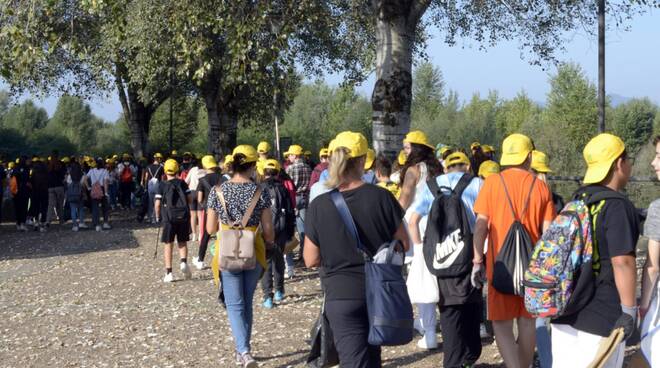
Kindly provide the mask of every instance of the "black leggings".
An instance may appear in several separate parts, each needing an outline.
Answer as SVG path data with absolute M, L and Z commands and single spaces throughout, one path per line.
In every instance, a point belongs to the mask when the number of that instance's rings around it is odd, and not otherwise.
M 458 368 L 463 366 L 464 364 L 471 365 L 477 361 L 481 354 L 482 349 L 480 335 L 480 318 L 482 311 L 482 306 L 481 301 L 473 303 L 440 307 L 440 319 L 443 344 L 443 367 L 452 368 Z
M 29 197 L 26 192 L 19 192 L 13 199 L 15 210 L 16 224 L 19 225 L 25 224 L 27 216 Z
M 210 238 L 210 234 L 206 231 L 206 226 L 205 227 L 204 225 L 202 236 L 200 240 L 199 246 L 198 257 L 200 262 L 204 261 L 205 256 Z M 206 225 L 207 219 L 207 213 L 208 209 L 205 209 L 203 213 L 204 219 L 204 224 Z
M 381 348 L 378 346 L 369 345 L 367 341 L 368 337 L 369 326 L 366 302 L 365 300 L 326 300 L 326 315 L 330 324 L 339 358 L 342 368 L 381 368 Z

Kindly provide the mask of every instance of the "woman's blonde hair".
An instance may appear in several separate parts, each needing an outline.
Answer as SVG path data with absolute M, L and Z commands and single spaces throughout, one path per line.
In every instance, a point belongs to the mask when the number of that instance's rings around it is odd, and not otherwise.
M 336 188 L 346 181 L 346 179 L 353 175 L 358 178 L 361 177 L 361 173 L 364 169 L 364 156 L 352 158 L 350 157 L 348 149 L 340 147 L 331 152 L 328 169 L 329 177 L 325 183 L 326 188 Z

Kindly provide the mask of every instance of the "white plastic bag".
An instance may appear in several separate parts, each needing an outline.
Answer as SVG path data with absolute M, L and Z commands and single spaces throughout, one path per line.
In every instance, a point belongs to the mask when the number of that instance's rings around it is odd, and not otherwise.
M 439 290 L 437 280 L 437 278 L 428 271 L 422 250 L 423 244 L 415 244 L 413 257 L 407 281 L 406 283 L 411 301 L 412 304 L 429 303 L 437 303 L 439 300 Z
M 652 299 L 647 313 L 641 325 L 641 350 L 644 356 L 651 367 L 660 367 L 660 287 L 660 283 L 656 282 L 655 294 Z

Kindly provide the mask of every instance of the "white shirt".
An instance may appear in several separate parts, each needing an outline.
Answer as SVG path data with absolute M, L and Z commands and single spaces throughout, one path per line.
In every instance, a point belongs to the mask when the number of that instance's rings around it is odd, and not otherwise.
M 90 178 L 91 183 L 92 187 L 97 182 L 103 186 L 108 179 L 109 179 L 109 175 L 108 171 L 104 168 L 100 169 L 96 168 L 93 168 L 88 172 L 87 177 Z
M 193 166 L 189 171 L 187 176 L 185 180 L 186 184 L 188 184 L 190 190 L 197 190 L 199 179 L 205 176 L 207 172 L 203 169 L 199 169 L 197 166 Z

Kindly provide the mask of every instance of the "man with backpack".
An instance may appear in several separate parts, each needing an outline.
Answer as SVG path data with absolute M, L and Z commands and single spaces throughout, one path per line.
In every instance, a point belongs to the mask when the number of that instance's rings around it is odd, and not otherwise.
M 474 231 L 474 253 L 471 280 L 474 287 L 482 287 L 484 271 L 488 281 L 487 299 L 488 307 L 488 320 L 492 320 L 497 346 L 507 367 L 526 368 L 532 363 L 535 344 L 535 321 L 525 308 L 522 292 L 522 276 L 528 265 L 533 246 L 554 218 L 555 212 L 551 194 L 546 184 L 539 180 L 530 171 L 534 146 L 530 138 L 521 134 L 512 134 L 503 141 L 502 154 L 500 162 L 503 170 L 500 174 L 489 176 L 485 181 L 474 206 L 474 211 L 477 215 Z M 484 260 L 484 245 L 488 237 L 488 249 L 487 256 Z M 514 338 L 514 319 L 517 326 L 518 338 Z
M 473 253 L 472 244 L 472 232 L 476 218 L 473 207 L 482 185 L 482 180 L 470 174 L 470 161 L 463 152 L 455 152 L 447 157 L 445 161 L 447 173 L 429 180 L 410 219 L 409 229 L 412 241 L 418 244 L 423 243 L 425 261 L 430 272 L 438 278 L 440 317 L 441 329 L 443 340 L 443 367 L 449 368 L 470 366 L 476 362 L 481 354 L 480 326 L 482 306 L 481 292 L 470 283 Z M 425 237 L 421 236 L 418 225 L 421 219 L 428 215 Z
M 155 209 L 156 221 L 160 222 L 162 212 L 162 228 L 160 241 L 165 243 L 164 258 L 165 262 L 166 274 L 163 280 L 165 283 L 174 281 L 172 270 L 172 250 L 175 239 L 178 245 L 180 260 L 180 269 L 183 274 L 185 279 L 190 279 L 192 275 L 189 267 L 187 263 L 187 243 L 189 240 L 191 231 L 190 222 L 189 206 L 191 202 L 190 191 L 186 183 L 178 178 L 176 176 L 179 170 L 179 166 L 177 161 L 173 159 L 169 159 L 165 162 L 164 169 L 167 179 L 160 184 L 155 196 Z
M 127 154 L 123 154 L 122 158 L 122 162 L 117 166 L 117 171 L 119 174 L 119 201 L 121 206 L 125 209 L 129 209 L 132 207 L 131 202 L 131 195 L 133 191 L 134 187 L 134 176 L 138 169 L 131 163 L 131 157 Z
M 159 153 L 155 153 L 153 163 L 147 166 L 145 170 L 141 181 L 143 188 L 147 188 L 148 198 L 149 198 L 147 216 L 152 223 L 155 222 L 154 211 L 155 196 L 160 184 L 163 173 L 163 167 L 162 162 L 163 156 Z
M 275 235 L 275 243 L 273 248 L 266 250 L 267 268 L 261 283 L 264 296 L 263 306 L 268 309 L 273 308 L 273 304 L 282 301 L 284 297 L 284 275 L 285 269 L 283 252 L 286 242 L 291 239 L 294 233 L 296 223 L 295 212 L 286 189 L 281 182 L 279 178 L 280 165 L 278 161 L 273 159 L 268 159 L 264 165 L 264 173 L 265 179 L 263 183 L 264 188 L 270 193 L 273 224 L 273 228 Z M 275 291 L 273 294 L 273 280 L 275 283 Z
M 585 305 L 576 311 L 552 320 L 552 337 L 553 367 L 587 367 L 596 356 L 602 341 L 619 328 L 623 329 L 624 341 L 628 339 L 635 330 L 638 311 L 636 295 L 636 271 L 635 250 L 640 231 L 638 216 L 634 206 L 621 192 L 625 189 L 631 174 L 633 161 L 629 158 L 623 141 L 619 137 L 604 133 L 593 138 L 585 147 L 583 152 L 587 167 L 584 179 L 584 186 L 576 192 L 575 199 L 583 200 L 589 208 L 593 249 L 590 269 L 583 270 L 580 277 L 593 276 L 595 280 L 590 280 L 593 290 L 573 294 L 570 300 Z M 621 342 L 602 367 L 622 367 L 624 358 L 625 342 Z

